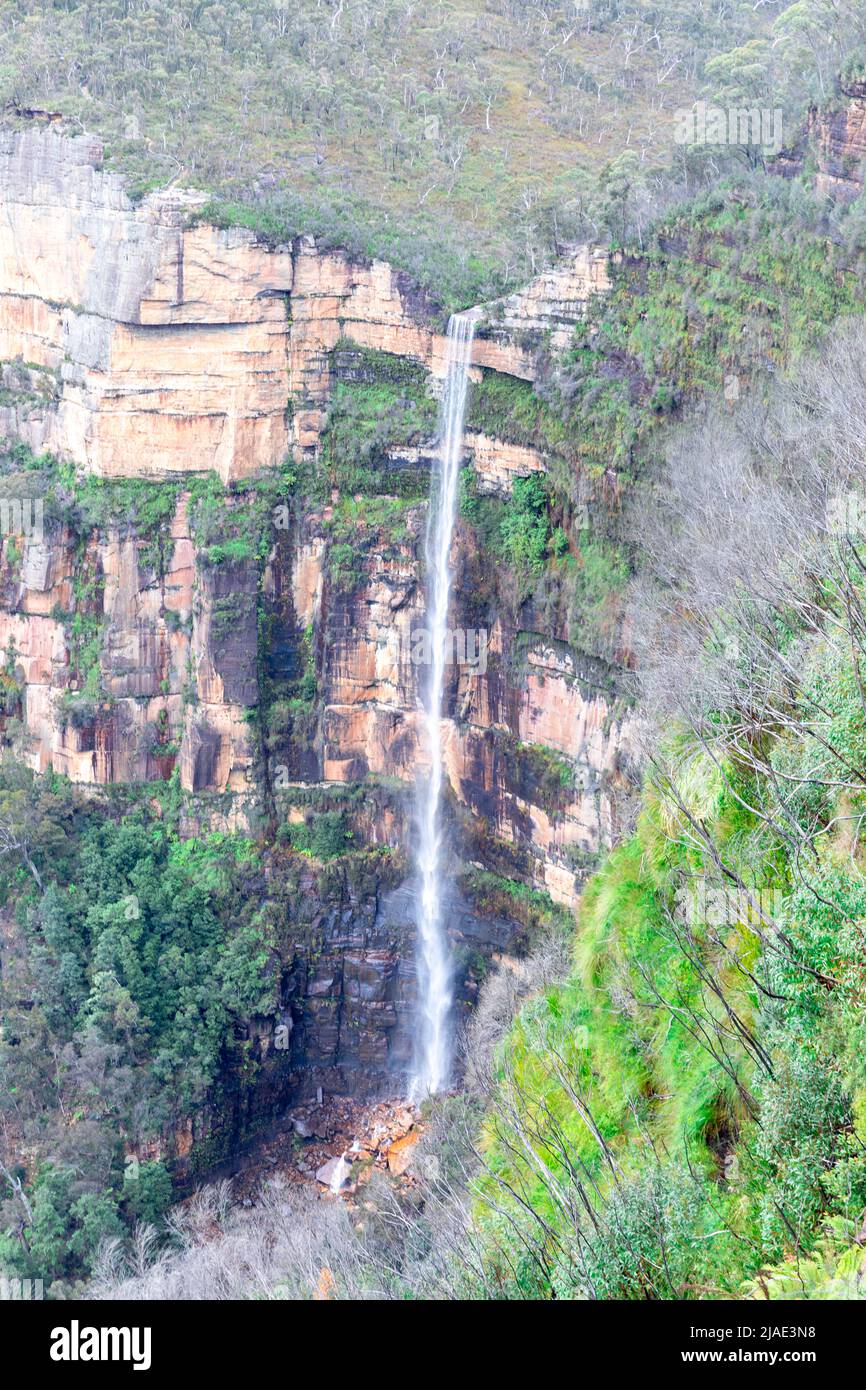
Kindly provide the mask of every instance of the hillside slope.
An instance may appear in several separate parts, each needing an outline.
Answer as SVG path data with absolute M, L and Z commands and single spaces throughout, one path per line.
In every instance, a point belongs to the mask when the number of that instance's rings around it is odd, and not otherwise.
M 662 13 L 648 0 L 522 4 L 517 0 L 472 0 L 421 6 L 409 0 L 305 0 L 293 5 L 251 0 L 128 3 L 114 0 L 62 5 L 14 0 L 3 7 L 0 101 L 61 113 L 108 141 L 112 158 L 142 190 L 169 179 L 196 185 L 223 200 L 223 216 L 254 223 L 281 238 L 308 229 L 404 265 L 448 302 L 467 302 L 529 277 L 562 242 L 617 229 L 625 210 L 643 226 L 660 190 L 655 174 L 676 165 L 679 180 L 694 155 L 695 168 L 743 159 L 739 151 L 685 149 L 674 141 L 675 113 L 701 96 L 784 109 L 794 130 L 810 99 L 827 100 L 835 71 L 864 37 L 857 6 L 806 4 L 669 4 Z

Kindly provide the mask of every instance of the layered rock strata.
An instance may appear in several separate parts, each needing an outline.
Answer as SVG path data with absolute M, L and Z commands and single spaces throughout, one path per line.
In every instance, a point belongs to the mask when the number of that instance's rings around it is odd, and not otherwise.
M 51 127 L 0 132 L 0 356 L 3 360 L 0 429 L 102 476 L 169 477 L 212 469 L 227 483 L 317 449 L 333 380 L 333 348 L 342 341 L 408 358 L 441 376 L 444 361 L 441 317 L 405 276 L 381 262 L 361 263 L 303 237 L 283 246 L 266 246 L 246 229 L 221 230 L 202 221 L 203 196 L 170 188 L 133 204 L 92 136 L 69 137 Z M 31 767 L 62 771 L 78 782 L 146 781 L 178 774 L 187 793 L 227 797 L 224 822 L 241 825 L 278 779 L 354 783 L 372 775 L 411 779 L 418 760 L 419 669 L 410 653 L 424 605 L 418 565 L 421 512 L 397 545 L 359 524 L 352 574 L 335 575 L 326 513 L 297 520 L 290 537 L 275 541 L 261 580 L 252 562 L 213 564 L 194 542 L 181 494 L 160 570 L 132 528 L 75 537 L 62 529 L 5 545 L 0 639 L 20 691 L 20 731 L 6 721 Z M 482 815 L 493 836 L 530 848 L 534 876 L 566 900 L 574 887 L 573 865 L 616 833 L 615 798 L 608 792 L 628 754 L 628 737 L 610 700 L 551 659 L 540 632 L 514 668 L 514 632 L 492 631 L 486 671 L 454 673 L 446 746 L 453 797 Z M 516 294 L 487 309 L 476 340 L 474 364 L 530 379 L 541 342 L 560 346 L 592 297 L 607 286 L 607 259 L 584 246 Z M 249 714 L 262 706 L 259 627 L 264 611 L 271 632 L 264 660 L 272 680 L 285 682 L 303 661 L 311 662 L 317 694 L 301 721 L 296 709 L 265 750 L 257 744 Z M 541 452 L 476 433 L 466 437 L 481 491 L 508 495 L 515 479 L 548 467 Z M 557 751 L 574 766 L 573 793 L 545 808 L 515 781 L 508 740 Z M 74 631 L 84 609 L 99 652 L 86 695 Z
M 185 496 L 181 495 L 173 518 L 165 573 L 156 572 L 141 538 L 127 531 L 96 532 L 83 542 L 63 526 L 49 528 L 40 539 L 5 538 L 2 550 L 0 640 L 9 679 L 19 690 L 20 731 L 13 736 L 17 753 L 38 773 L 51 768 L 80 783 L 142 782 L 167 779 L 178 764 L 183 787 L 191 792 L 208 791 L 252 795 L 254 787 L 249 777 L 253 754 L 247 712 L 256 702 L 256 573 L 251 566 L 208 567 L 191 539 Z M 76 648 L 76 617 L 88 616 L 97 650 L 86 695 Z
M 17 363 L 36 375 L 0 406 L 0 425 L 103 476 L 148 475 L 214 470 L 226 481 L 281 463 L 288 449 L 316 451 L 331 383 L 329 354 L 340 338 L 423 362 L 437 378 L 445 371 L 441 318 L 403 275 L 383 262 L 359 263 L 340 251 L 321 251 L 310 237 L 269 248 L 246 229 L 219 229 L 201 221 L 205 197 L 184 190 L 160 190 L 134 205 L 118 176 L 103 169 L 101 143 L 93 136 L 68 137 L 51 127 L 0 131 L 0 185 L 5 213 L 0 223 L 0 363 Z M 525 340 L 552 322 L 558 335 L 580 316 L 588 294 L 605 283 L 599 253 L 580 248 L 564 267 L 545 275 L 497 309 L 497 323 L 476 341 L 476 364 L 531 379 L 535 353 Z

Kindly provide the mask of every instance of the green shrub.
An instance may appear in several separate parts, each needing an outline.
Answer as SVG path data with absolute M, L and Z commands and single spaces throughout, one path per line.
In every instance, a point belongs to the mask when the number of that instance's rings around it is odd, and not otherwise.
M 763 1081 L 759 1090 L 761 1126 L 756 1139 L 756 1153 L 767 1166 L 769 1176 L 760 1198 L 760 1226 L 764 1252 L 770 1259 L 777 1259 L 785 1249 L 809 1249 L 819 1217 L 827 1206 L 827 1195 L 822 1182 L 840 1152 L 841 1130 L 851 1119 L 850 1103 L 829 1056 L 820 1057 L 804 1038 L 786 1034 L 773 1054 L 774 1077 Z
M 544 485 L 536 473 L 527 477 L 515 479 L 512 496 L 506 506 L 500 525 L 500 538 L 502 549 L 502 558 L 518 572 L 537 572 L 542 569 L 546 560 L 550 526 L 547 510 L 548 498 Z
M 283 825 L 280 835 L 298 852 L 324 863 L 345 853 L 352 847 L 353 833 L 348 827 L 345 812 L 313 812 L 303 823 Z
M 702 1218 L 704 1214 L 701 1189 L 689 1172 L 657 1166 L 642 1174 L 619 1181 L 601 1215 L 600 1228 L 588 1234 L 584 1258 L 588 1292 L 598 1299 L 680 1299 L 703 1280 L 707 1259 L 707 1246 Z

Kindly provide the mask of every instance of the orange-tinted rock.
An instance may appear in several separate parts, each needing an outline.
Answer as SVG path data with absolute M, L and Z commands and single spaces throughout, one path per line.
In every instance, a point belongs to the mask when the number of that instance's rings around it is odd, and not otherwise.
M 165 574 L 159 581 L 143 564 L 141 540 L 115 531 L 92 539 L 82 562 L 68 533 L 60 529 L 26 543 L 16 592 L 6 588 L 6 608 L 0 609 L 0 644 L 14 653 L 14 668 L 22 689 L 21 757 L 38 772 L 53 768 L 80 783 L 103 783 L 159 779 L 170 775 L 177 754 L 160 751 L 180 744 L 182 783 L 189 790 L 250 792 L 248 773 L 252 758 L 246 710 L 257 700 L 256 669 L 255 573 L 215 572 L 202 565 L 188 530 L 186 498 L 181 496 L 171 527 L 172 547 Z M 70 635 L 63 615 L 76 611 L 72 580 L 84 563 L 90 576 L 101 625 L 100 683 L 105 699 L 95 703 L 88 718 L 71 717 L 63 698 L 74 693 L 70 668 Z M 246 620 L 214 633 L 214 617 L 226 591 L 234 604 L 247 598 Z M 196 678 L 196 703 L 183 698 L 192 669 Z M 196 750 L 209 740 L 207 753 L 199 758 L 196 774 Z M 2 554 L 8 556 L 11 541 L 5 541 Z
M 106 477 L 214 470 L 226 481 L 281 462 L 290 446 L 302 453 L 317 448 L 331 386 L 330 352 L 340 339 L 421 362 L 439 379 L 445 372 L 445 342 L 424 296 L 385 262 L 359 263 L 341 251 L 321 250 L 310 236 L 268 250 L 250 231 L 189 224 L 204 202 L 203 194 L 175 189 L 159 191 L 133 205 L 118 176 L 102 168 L 102 148 L 96 137 L 67 138 L 53 128 L 0 132 L 0 173 L 5 215 L 0 220 L 0 360 L 21 362 L 52 372 L 45 400 L 21 410 L 4 406 L 0 419 L 40 449 L 49 448 Z M 606 259 L 598 250 L 582 247 L 498 306 L 473 346 L 475 364 L 532 379 L 536 350 L 524 344 L 552 327 L 555 347 L 565 343 L 592 293 L 607 288 Z
M 465 440 L 467 451 L 472 454 L 479 492 L 505 494 L 511 493 L 515 477 L 525 477 L 534 472 L 546 472 L 546 458 L 536 449 L 512 444 L 492 438 L 482 433 L 468 432 Z
M 399 1176 L 408 1170 L 413 1160 L 415 1148 L 421 1137 L 417 1130 L 413 1130 L 391 1144 L 387 1152 L 387 1162 L 388 1168 L 392 1175 Z
M 866 91 L 859 89 L 839 111 L 829 114 L 812 111 L 809 122 L 809 134 L 817 145 L 818 168 L 815 178 L 815 188 L 819 196 L 829 197 L 850 202 L 859 196 L 863 188 L 862 170 L 866 154 Z

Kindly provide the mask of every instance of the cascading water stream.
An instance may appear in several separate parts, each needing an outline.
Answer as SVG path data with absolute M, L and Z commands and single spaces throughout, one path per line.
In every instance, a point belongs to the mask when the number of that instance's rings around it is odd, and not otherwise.
M 341 1154 L 336 1163 L 330 1181 L 329 1187 L 332 1194 L 337 1195 L 341 1192 L 351 1171 L 351 1164 L 347 1159 L 345 1154 Z
M 430 761 L 430 773 L 419 789 L 417 866 L 419 881 L 417 913 L 420 1004 L 415 1073 L 410 1091 L 414 1100 L 440 1090 L 449 1080 L 451 1055 L 449 1029 L 452 995 L 451 963 L 443 917 L 443 838 L 441 808 L 443 778 L 441 721 L 448 640 L 448 616 L 451 587 L 450 552 L 457 507 L 458 485 L 470 364 L 477 310 L 451 316 L 448 327 L 445 387 L 440 411 L 438 467 L 431 492 L 426 538 L 428 648 L 431 666 L 424 690 L 424 726 Z

